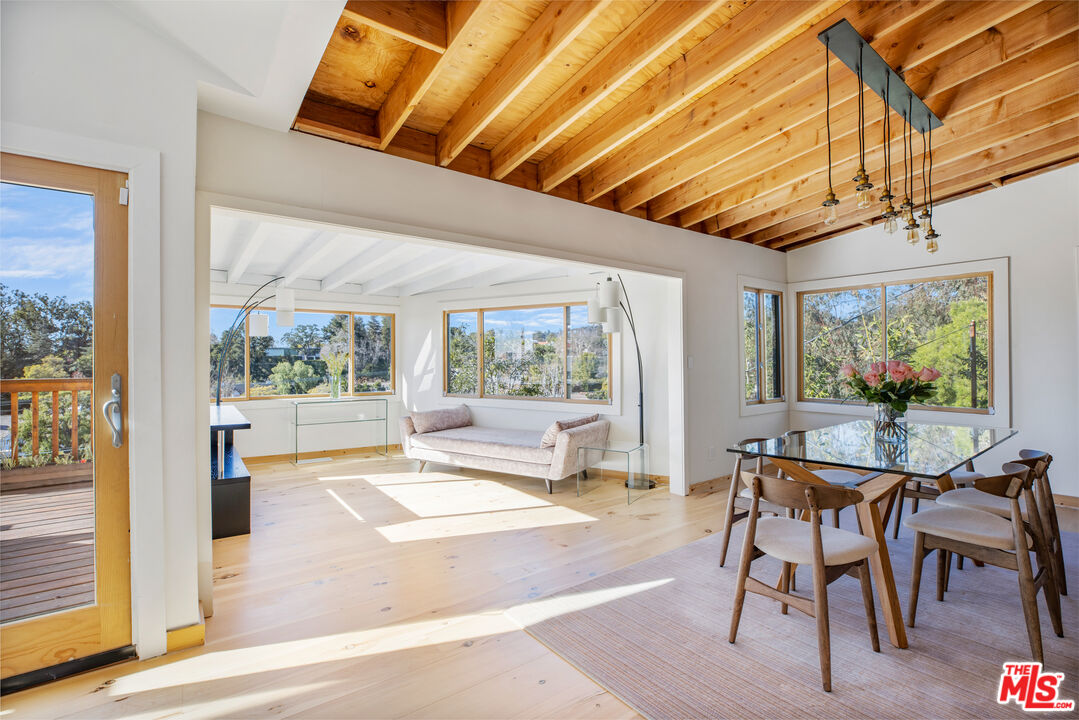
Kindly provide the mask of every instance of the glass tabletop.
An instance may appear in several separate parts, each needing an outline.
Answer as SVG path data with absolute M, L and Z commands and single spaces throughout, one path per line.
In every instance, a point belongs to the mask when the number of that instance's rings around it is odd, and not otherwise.
M 893 472 L 931 479 L 940 477 L 1017 434 L 1015 429 L 912 422 L 907 422 L 908 436 L 901 443 L 886 443 L 875 439 L 874 422 L 870 420 L 857 420 L 762 441 L 729 447 L 728 452 L 743 452 L 775 458 L 872 471 Z

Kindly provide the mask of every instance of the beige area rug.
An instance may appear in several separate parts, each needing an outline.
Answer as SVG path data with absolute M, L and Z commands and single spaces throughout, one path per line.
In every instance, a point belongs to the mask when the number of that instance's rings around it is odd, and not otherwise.
M 793 609 L 784 617 L 773 600 L 748 594 L 736 644 L 727 641 L 742 529 L 740 524 L 733 533 L 727 567 L 718 567 L 719 534 L 590 581 L 548 601 L 543 616 L 517 618 L 533 636 L 648 718 L 1008 718 L 1029 716 L 1014 704 L 1000 706 L 995 699 L 1003 661 L 1030 659 L 1015 572 L 989 567 L 954 570 L 944 603 L 936 602 L 935 554 L 925 561 L 916 628 L 908 628 L 909 649 L 899 650 L 890 644 L 877 606 L 882 653 L 872 652 L 858 580 L 845 576 L 829 586 L 833 692 L 821 690 L 814 620 Z M 1063 698 L 1079 700 L 1079 535 L 1064 534 L 1073 594 L 1063 599 L 1064 639 L 1053 634 L 1042 596 L 1038 596 L 1047 670 L 1065 673 Z M 913 535 L 906 529 L 890 546 L 904 618 L 907 612 Z M 778 578 L 779 563 L 763 557 L 753 564 L 752 575 L 768 580 Z M 797 571 L 800 592 L 812 589 L 809 568 Z M 1078 716 L 1075 712 L 1040 714 L 1057 718 Z

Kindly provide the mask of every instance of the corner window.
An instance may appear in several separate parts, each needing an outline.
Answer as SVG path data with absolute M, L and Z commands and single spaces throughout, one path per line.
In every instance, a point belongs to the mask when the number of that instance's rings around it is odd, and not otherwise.
M 744 372 L 744 398 L 747 404 L 756 404 L 783 401 L 782 314 L 782 294 L 776 291 L 746 288 L 743 291 L 743 342 L 745 363 Z

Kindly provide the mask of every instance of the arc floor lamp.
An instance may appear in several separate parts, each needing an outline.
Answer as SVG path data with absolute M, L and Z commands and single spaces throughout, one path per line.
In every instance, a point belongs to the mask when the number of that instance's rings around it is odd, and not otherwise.
M 266 297 L 256 300 L 256 296 L 273 283 L 284 280 L 284 276 L 278 276 L 270 279 L 251 293 L 238 311 L 232 323 L 223 336 L 222 350 L 217 362 L 216 375 L 216 405 L 221 405 L 221 387 L 222 377 L 229 350 L 237 333 L 243 326 L 245 320 L 265 302 L 276 298 L 276 324 L 280 327 L 292 327 L 294 320 L 295 294 L 293 290 L 281 287 Z M 248 332 L 252 337 L 267 336 L 269 332 L 268 315 L 254 315 Z

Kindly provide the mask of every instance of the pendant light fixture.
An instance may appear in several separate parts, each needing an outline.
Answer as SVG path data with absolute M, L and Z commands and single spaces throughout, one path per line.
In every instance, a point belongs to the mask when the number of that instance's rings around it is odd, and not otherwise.
M 898 223 L 896 219 L 898 214 L 891 201 L 896 198 L 891 192 L 892 177 L 891 172 L 891 162 L 890 143 L 891 137 L 890 128 L 889 85 L 886 77 L 886 84 L 884 89 L 883 100 L 884 117 L 882 122 L 884 142 L 883 152 L 884 158 L 884 191 L 880 198 L 885 231 L 889 234 L 895 233 L 898 229 Z
M 859 85 L 858 94 L 858 118 L 859 126 L 858 130 L 859 146 L 859 168 L 856 175 L 852 180 L 856 185 L 856 203 L 858 208 L 863 209 L 870 207 L 872 201 L 870 192 L 873 186 L 865 169 L 865 123 L 864 100 L 863 57 L 864 41 L 860 41 L 859 46 L 857 73 Z
M 824 223 L 830 227 L 838 221 L 838 209 L 839 201 L 834 192 L 832 182 L 832 165 L 830 121 L 830 78 L 829 73 L 830 55 L 828 42 L 826 38 L 825 45 L 826 51 L 825 58 L 826 110 L 827 153 L 828 165 L 828 191 L 822 205 L 825 209 Z
M 904 115 L 905 125 L 903 129 L 904 151 L 904 199 L 900 206 L 900 215 L 904 222 L 904 228 L 907 242 L 913 245 L 920 241 L 917 224 L 913 212 L 914 205 L 910 197 L 911 187 L 913 183 L 913 170 L 911 126 L 911 113 L 912 97 L 908 92 L 908 104 L 907 111 Z
M 926 234 L 926 250 L 930 253 L 936 253 L 939 248 L 937 240 L 940 236 L 934 229 L 932 225 L 933 204 L 932 191 L 932 129 L 931 125 L 928 134 L 929 173 L 927 184 L 927 192 L 928 228 Z

